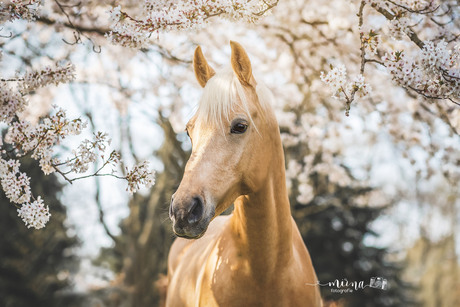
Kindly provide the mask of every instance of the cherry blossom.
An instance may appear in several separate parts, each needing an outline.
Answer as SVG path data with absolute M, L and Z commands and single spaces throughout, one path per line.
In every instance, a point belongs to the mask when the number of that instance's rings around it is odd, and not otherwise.
M 341 65 L 334 67 L 331 64 L 331 69 L 326 75 L 322 71 L 320 77 L 322 81 L 328 85 L 333 93 L 333 97 L 337 99 L 345 101 L 347 104 L 347 108 L 346 113 L 348 116 L 349 106 L 354 99 L 355 94 L 357 93 L 359 97 L 364 97 L 371 92 L 371 86 L 364 82 L 364 76 L 360 74 L 355 77 L 351 82 L 347 80 L 347 74 L 345 66 Z
M 460 50 L 458 46 L 449 49 L 447 42 L 441 41 L 436 44 L 428 40 L 420 51 L 413 57 L 407 57 L 404 51 L 394 51 L 384 56 L 383 60 L 393 79 L 400 84 L 425 96 L 431 98 L 441 98 L 455 100 L 460 98 Z
M 56 151 L 62 141 L 70 136 L 77 136 L 87 127 L 87 123 L 79 118 L 71 119 L 67 117 L 65 110 L 56 107 L 54 112 L 40 119 L 38 123 L 34 124 L 24 119 L 22 114 L 28 106 L 28 97 L 40 88 L 71 82 L 75 79 L 75 67 L 70 63 L 58 63 L 37 69 L 31 69 L 22 74 L 7 78 L 0 78 L 0 121 L 8 126 L 5 142 L 0 142 L 0 182 L 3 190 L 10 201 L 23 206 L 18 211 L 26 226 L 38 229 L 44 227 L 50 216 L 47 208 L 39 195 L 35 201 L 29 202 L 33 196 L 30 189 L 31 178 L 25 173 L 20 171 L 20 158 L 27 155 L 38 161 L 43 172 L 47 175 L 57 173 L 70 183 L 77 180 L 94 176 L 113 176 L 127 181 L 130 192 L 136 191 L 141 183 L 150 186 L 154 184 L 154 172 L 148 169 L 148 162 L 143 162 L 127 171 L 127 176 L 117 175 L 115 170 L 120 162 L 120 156 L 114 149 L 107 155 L 103 155 L 110 143 L 107 133 L 95 132 L 93 141 L 86 139 L 69 155 L 62 154 L 62 150 Z M 41 1 L 14 1 L 0 4 L 0 23 L 22 18 L 33 22 L 38 15 L 38 9 Z M 102 166 L 94 172 L 88 174 L 90 165 L 102 160 Z M 109 172 L 104 172 L 108 166 L 113 166 Z
M 24 203 L 18 211 L 18 215 L 24 222 L 27 227 L 30 228 L 32 227 L 36 229 L 40 229 L 46 226 L 46 224 L 49 220 L 51 215 L 49 212 L 49 207 L 44 205 L 43 201 L 39 195 L 36 200 L 30 203 Z
M 126 176 L 128 183 L 127 191 L 132 194 L 138 191 L 140 183 L 141 184 L 148 188 L 154 185 L 155 181 L 154 172 L 149 169 L 149 161 L 144 161 L 137 165 L 134 165 L 132 169 L 127 171 L 127 176 Z
M 0 2 L 0 24 L 8 21 L 12 21 L 16 19 L 24 19 L 30 21 L 34 21 L 38 13 L 39 7 L 43 2 L 40 0 L 31 0 L 27 1 L 19 0 L 5 0 L 5 2 Z
M 20 165 L 19 161 L 11 159 L 7 161 L 0 159 L 0 180 L 1 184 L 6 196 L 10 199 L 11 202 L 19 204 L 29 201 L 31 196 L 30 185 L 30 178 L 24 173 L 19 171 L 19 167 Z
M 265 1 L 247 0 L 235 0 L 229 1 L 223 0 L 179 1 L 163 1 L 145 0 L 141 10 L 142 14 L 136 17 L 132 17 L 127 13 L 121 10 L 121 6 L 114 7 L 109 11 L 110 26 L 112 30 L 107 35 L 108 39 L 113 43 L 127 47 L 140 48 L 147 46 L 151 35 L 160 31 L 183 30 L 193 29 L 202 27 L 207 23 L 209 18 L 217 16 L 232 20 L 242 20 L 248 22 L 254 22 L 270 9 L 276 5 L 278 1 L 269 2 Z

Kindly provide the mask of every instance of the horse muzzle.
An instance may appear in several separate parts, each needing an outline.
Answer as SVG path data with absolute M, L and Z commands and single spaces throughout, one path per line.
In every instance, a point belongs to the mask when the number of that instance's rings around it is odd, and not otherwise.
M 206 210 L 205 203 L 202 197 L 198 195 L 191 197 L 175 198 L 177 197 L 172 196 L 169 213 L 170 218 L 173 223 L 173 231 L 177 236 L 189 239 L 196 239 L 202 236 L 206 231 L 212 217 L 212 214 Z

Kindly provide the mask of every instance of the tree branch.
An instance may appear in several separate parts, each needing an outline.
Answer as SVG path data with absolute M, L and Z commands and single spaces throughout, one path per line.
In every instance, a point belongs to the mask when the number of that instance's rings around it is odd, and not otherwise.
M 415 43 L 420 49 L 423 49 L 424 45 L 424 43 L 423 42 L 413 30 L 409 28 L 408 30 L 409 31 L 405 33 L 411 41 Z M 374 4 L 372 4 L 372 7 L 381 14 L 389 20 L 391 20 L 390 21 L 395 19 L 395 15 L 394 15 L 386 10 Z

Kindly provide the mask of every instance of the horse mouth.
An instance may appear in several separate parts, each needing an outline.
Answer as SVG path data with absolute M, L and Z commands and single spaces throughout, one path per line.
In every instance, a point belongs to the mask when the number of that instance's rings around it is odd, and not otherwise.
M 206 231 L 203 231 L 203 232 L 197 235 L 180 234 L 175 232 L 175 234 L 178 238 L 179 237 L 187 239 L 198 239 L 202 237 Z
M 207 226 L 204 230 L 197 234 L 192 234 L 183 232 L 179 232 L 173 229 L 174 232 L 177 237 L 179 237 L 187 239 L 197 239 L 201 238 L 206 232 L 207 228 Z
M 173 226 L 173 231 L 176 236 L 179 237 L 187 239 L 198 239 L 202 237 L 206 232 L 208 228 L 209 224 L 209 222 L 205 223 L 203 223 L 197 227 L 189 228 L 178 228 Z

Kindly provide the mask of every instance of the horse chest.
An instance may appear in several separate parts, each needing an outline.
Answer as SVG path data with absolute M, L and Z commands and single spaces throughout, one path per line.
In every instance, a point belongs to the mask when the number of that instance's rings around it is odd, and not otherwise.
M 168 293 L 168 306 L 286 306 L 290 305 L 286 296 L 290 290 L 283 285 L 284 280 L 280 278 L 258 281 L 252 275 L 248 260 L 243 257 L 230 240 L 221 237 L 214 246 L 205 248 L 201 253 L 196 253 L 191 247 L 184 256 L 181 263 L 177 268 L 171 281 L 172 291 Z

